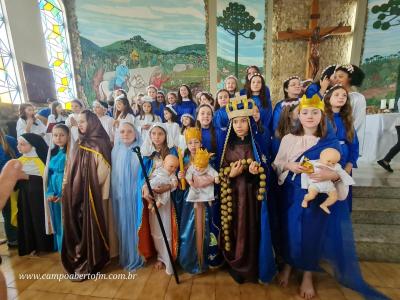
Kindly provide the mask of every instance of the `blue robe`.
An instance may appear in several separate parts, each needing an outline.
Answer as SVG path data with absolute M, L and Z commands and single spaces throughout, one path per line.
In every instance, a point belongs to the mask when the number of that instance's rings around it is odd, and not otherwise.
M 151 102 L 153 114 L 158 115 L 161 119 L 163 123 L 165 121 L 164 116 L 164 109 L 165 105 L 163 103 L 159 103 L 155 100 L 152 102 Z
M 316 199 L 309 203 L 309 207 L 305 209 L 301 205 L 307 190 L 301 188 L 301 175 L 296 175 L 292 181 L 293 172 L 289 172 L 282 187 L 283 208 L 282 212 L 283 248 L 284 260 L 293 267 L 305 271 L 320 271 L 319 262 L 324 259 L 333 267 L 335 278 L 343 285 L 360 293 L 367 299 L 387 299 L 382 295 L 373 289 L 363 280 L 360 269 L 355 249 L 352 226 L 347 202 L 343 201 L 338 201 L 330 207 L 331 215 L 327 214 L 318 206 L 327 198 L 327 194 L 319 194 Z M 321 138 L 317 144 L 304 152 L 303 155 L 311 160 L 319 159 L 321 151 L 327 148 L 334 148 L 340 151 L 340 145 L 335 135 L 331 131 L 325 138 Z
M 323 96 L 319 93 L 320 87 L 319 83 L 311 83 L 307 88 L 305 92 L 305 94 L 307 97 L 308 98 L 312 98 L 312 96 L 316 94 L 322 99 L 323 99 Z
M 268 107 L 272 107 L 271 97 L 269 87 L 267 86 L 265 86 L 265 92 L 267 104 Z M 244 88 L 243 87 L 240 91 L 240 95 L 243 96 L 241 95 L 245 95 L 247 94 L 247 90 Z
M 140 145 L 140 140 L 136 140 L 128 147 L 121 143 L 115 145 L 112 151 L 112 172 L 111 176 L 112 182 L 111 188 L 112 192 L 112 204 L 116 229 L 119 241 L 119 262 L 122 267 L 130 272 L 143 266 L 144 262 L 144 258 L 140 254 L 138 248 L 139 239 L 138 234 L 140 223 L 143 203 L 139 200 L 137 195 L 134 191 L 139 189 L 137 184 L 139 180 L 138 173 L 140 165 L 137 155 L 131 150 L 135 147 Z
M 51 219 L 53 225 L 54 233 L 54 249 L 59 252 L 61 252 L 62 246 L 63 233 L 62 210 L 62 201 L 61 203 L 63 181 L 65 165 L 66 161 L 66 154 L 64 149 L 58 149 L 57 153 L 50 158 L 48 169 L 48 183 L 46 195 L 47 199 L 50 196 L 54 196 L 59 198 L 59 202 L 49 202 L 50 213 Z
M 217 149 L 222 149 L 225 138 L 229 124 L 229 119 L 226 111 L 226 107 L 222 107 L 215 111 L 213 119 L 213 125 L 215 129 L 216 138 L 217 144 Z M 216 160 L 216 164 L 217 168 L 219 167 L 220 163 L 220 156 L 222 152 L 217 150 Z
M 115 86 L 121 88 L 126 88 L 126 82 L 127 78 L 129 75 L 129 70 L 127 66 L 122 64 L 121 64 L 117 66 L 115 72 Z
M 193 118 L 195 118 L 197 106 L 194 101 L 182 101 L 181 103 L 176 105 L 176 110 L 178 117 L 178 121 L 181 126 L 180 120 L 181 122 L 181 116 L 184 114 L 189 114 L 193 116 Z
M 333 128 L 340 143 L 341 153 L 341 158 L 340 163 L 343 169 L 347 163 L 352 163 L 353 168 L 357 168 L 357 162 L 359 155 L 359 144 L 356 132 L 354 130 L 354 136 L 352 142 L 348 142 L 346 135 L 346 130 L 342 119 L 338 113 L 334 113 Z M 350 211 L 352 211 L 352 188 L 350 185 L 349 193 L 346 199 L 347 204 L 348 203 Z
M 258 279 L 262 282 L 271 282 L 276 273 L 276 268 L 274 254 L 272 244 L 270 228 L 270 219 L 268 209 L 267 197 L 267 192 L 264 198 L 261 202 L 261 206 L 259 214 L 259 233 L 258 240 L 259 238 L 258 257 Z M 252 132 L 255 127 L 253 118 L 250 118 L 251 137 L 251 141 L 254 159 L 262 165 L 268 171 L 268 161 L 264 161 L 262 153 L 259 148 L 255 134 Z M 229 128 L 225 135 L 224 143 L 218 149 L 218 156 L 223 160 L 222 153 L 224 144 L 228 144 L 230 136 L 226 134 L 231 131 L 233 132 L 233 128 Z M 267 179 L 267 190 L 269 182 Z M 228 127 L 232 127 L 231 122 Z M 229 139 L 226 142 L 225 139 Z M 258 201 L 256 198 L 254 201 Z
M 272 156 L 273 160 L 276 156 L 276 155 L 278 152 L 280 144 L 280 139 L 275 136 L 275 133 L 278 127 L 282 110 L 282 104 L 284 100 L 280 100 L 282 101 L 277 102 L 275 106 L 273 111 L 272 124 L 272 138 Z

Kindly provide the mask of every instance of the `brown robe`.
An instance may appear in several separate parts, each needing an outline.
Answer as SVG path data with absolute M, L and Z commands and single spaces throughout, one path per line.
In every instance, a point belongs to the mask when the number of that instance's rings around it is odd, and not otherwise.
M 110 213 L 107 205 L 109 188 L 111 167 L 111 145 L 108 136 L 96 115 L 89 111 L 84 111 L 88 124 L 87 130 L 84 135 L 80 134 L 80 140 L 75 149 L 66 171 L 66 176 L 63 197 L 63 211 L 64 231 L 61 257 L 63 265 L 68 273 L 87 274 L 92 274 L 101 270 L 110 258 L 109 227 L 107 223 L 107 217 Z
M 246 281 L 258 282 L 258 266 L 259 244 L 260 233 L 259 232 L 260 212 L 261 202 L 257 200 L 257 196 L 259 180 L 258 176 L 250 174 L 248 170 L 244 170 L 242 174 L 234 178 L 231 178 L 232 198 L 233 207 L 232 216 L 232 221 L 230 227 L 230 236 L 231 250 L 227 251 L 222 247 L 225 259 L 231 268 Z M 223 166 L 229 166 L 231 162 L 235 162 L 243 159 L 254 158 L 252 150 L 252 146 L 249 139 L 247 144 L 246 139 L 244 143 L 234 141 L 233 146 L 227 146 L 223 163 Z M 223 240 L 220 244 L 223 245 Z

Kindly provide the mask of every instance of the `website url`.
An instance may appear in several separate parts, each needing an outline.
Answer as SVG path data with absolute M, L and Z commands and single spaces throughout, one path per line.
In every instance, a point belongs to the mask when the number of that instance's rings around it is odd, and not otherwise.
M 120 274 L 103 274 L 99 272 L 95 274 L 71 274 L 49 273 L 42 274 L 28 273 L 19 273 L 19 280 L 55 280 L 59 281 L 66 280 L 74 280 L 78 281 L 83 280 L 95 280 L 93 281 L 102 280 L 134 280 L 137 275 L 136 273 Z

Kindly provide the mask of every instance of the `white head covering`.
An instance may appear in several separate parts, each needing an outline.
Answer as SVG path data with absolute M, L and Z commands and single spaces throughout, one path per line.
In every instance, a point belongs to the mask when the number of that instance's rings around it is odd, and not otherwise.
M 168 147 L 171 148 L 173 147 L 173 141 L 170 141 L 168 137 L 168 132 L 166 127 L 163 123 L 157 122 L 152 125 L 148 131 L 148 133 L 145 138 L 141 147 L 141 152 L 143 157 L 152 155 L 156 150 L 151 139 L 151 131 L 156 127 L 162 128 L 165 131 L 167 142 Z
M 154 102 L 154 99 L 147 95 L 143 96 L 141 100 L 144 104 L 144 102 L 150 102 L 148 103 Z
M 173 107 L 173 105 L 169 104 L 164 107 L 166 107 L 172 111 L 175 115 L 178 115 L 176 111 Z
M 193 120 L 195 120 L 193 116 L 192 115 L 188 113 L 185 113 L 181 115 L 181 122 L 182 124 L 183 117 L 188 117 L 192 119 Z
M 28 163 L 24 163 L 22 169 L 27 175 L 32 175 L 41 176 L 40 172 L 35 163 L 31 162 L 26 162 Z M 29 143 L 24 137 L 21 136 L 17 138 L 19 139 L 17 140 L 21 140 L 28 144 L 32 146 L 32 150 L 31 151 L 27 153 L 23 153 L 24 158 L 25 157 L 36 158 L 34 157 L 38 158 L 38 155 L 36 151 L 36 148 Z

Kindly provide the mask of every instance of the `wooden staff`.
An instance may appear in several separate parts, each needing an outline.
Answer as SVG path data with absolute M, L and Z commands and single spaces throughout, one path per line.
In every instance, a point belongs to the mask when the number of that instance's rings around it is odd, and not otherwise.
M 184 168 L 183 153 L 182 149 L 178 147 L 178 157 L 180 166 L 180 170 L 182 173 L 184 172 Z M 186 188 L 186 182 L 185 178 L 182 178 L 181 181 L 181 190 L 185 190 Z

